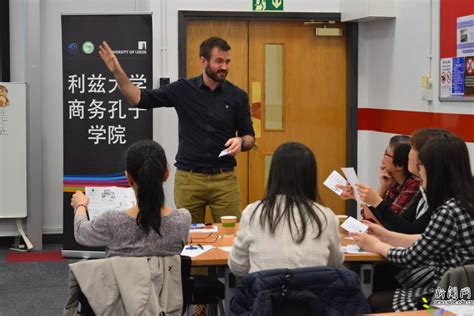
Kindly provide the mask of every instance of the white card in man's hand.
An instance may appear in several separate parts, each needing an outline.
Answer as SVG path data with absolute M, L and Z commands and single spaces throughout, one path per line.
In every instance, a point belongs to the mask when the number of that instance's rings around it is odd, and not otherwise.
M 337 194 L 340 195 L 343 193 L 343 190 L 337 187 L 336 185 L 341 185 L 345 186 L 347 182 L 345 178 L 340 174 L 336 171 L 333 171 L 323 183 L 324 185 Z
M 368 226 L 364 224 L 352 217 L 348 217 L 346 221 L 342 224 L 341 223 L 341 227 L 350 233 L 358 232 L 359 233 L 364 233 L 368 230 Z
M 223 157 L 221 156 L 229 155 L 230 153 L 228 149 L 225 149 L 221 151 L 218 157 Z

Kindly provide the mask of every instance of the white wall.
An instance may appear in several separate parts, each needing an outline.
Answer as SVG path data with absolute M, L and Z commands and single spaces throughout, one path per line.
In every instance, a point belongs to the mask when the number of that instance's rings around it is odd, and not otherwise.
M 426 112 L 474 114 L 474 102 L 442 102 L 438 101 L 439 85 L 439 0 L 432 0 L 432 8 L 429 0 L 398 0 L 396 19 L 364 23 L 359 23 L 359 73 L 358 78 L 359 108 L 370 108 Z M 367 131 L 359 131 L 358 136 L 359 143 L 358 152 L 358 170 L 361 181 L 365 181 L 372 185 L 377 185 L 378 167 L 384 150 L 392 134 Z M 429 74 L 431 68 L 433 82 L 433 102 L 422 101 L 421 76 Z M 471 159 L 471 165 L 474 166 L 474 143 L 468 143 Z M 432 40 L 431 45 L 433 60 L 430 69 L 429 64 L 430 44 L 430 30 L 432 26 Z M 432 16 L 432 22 L 430 25 L 430 12 Z

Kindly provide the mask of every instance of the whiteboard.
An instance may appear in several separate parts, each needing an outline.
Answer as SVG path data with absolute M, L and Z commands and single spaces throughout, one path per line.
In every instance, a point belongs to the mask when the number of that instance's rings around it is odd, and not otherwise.
M 0 82 L 0 218 L 22 218 L 27 216 L 27 154 L 26 150 L 27 146 L 26 131 L 26 83 L 20 83 Z

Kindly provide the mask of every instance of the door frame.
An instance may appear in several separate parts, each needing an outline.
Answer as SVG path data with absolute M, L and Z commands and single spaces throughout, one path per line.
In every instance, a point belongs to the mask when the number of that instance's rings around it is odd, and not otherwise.
M 178 12 L 178 70 L 179 78 L 186 78 L 186 48 L 187 50 L 186 37 L 187 23 L 191 20 L 235 20 L 258 21 L 264 20 L 283 21 L 287 20 L 296 21 L 341 21 L 341 14 L 336 12 L 332 13 L 308 13 L 286 12 L 279 13 L 269 12 L 256 12 L 204 11 L 189 11 L 183 10 Z M 358 128 L 358 22 L 346 23 L 347 41 L 347 88 L 346 92 L 347 98 L 347 116 L 346 120 L 347 128 L 347 134 L 346 159 L 349 166 L 353 166 L 357 171 L 357 148 L 358 144 L 357 140 Z M 357 218 L 357 210 L 354 202 L 348 200 L 346 203 L 346 214 Z

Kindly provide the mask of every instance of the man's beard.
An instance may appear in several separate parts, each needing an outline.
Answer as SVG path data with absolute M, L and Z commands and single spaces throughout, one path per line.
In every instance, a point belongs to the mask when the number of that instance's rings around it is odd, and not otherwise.
M 228 73 L 228 71 L 224 70 L 213 71 L 211 70 L 209 65 L 207 65 L 205 69 L 205 71 L 208 77 L 209 77 L 216 82 L 222 82 L 225 80 Z M 224 73 L 225 75 L 221 77 L 218 76 L 219 73 Z

